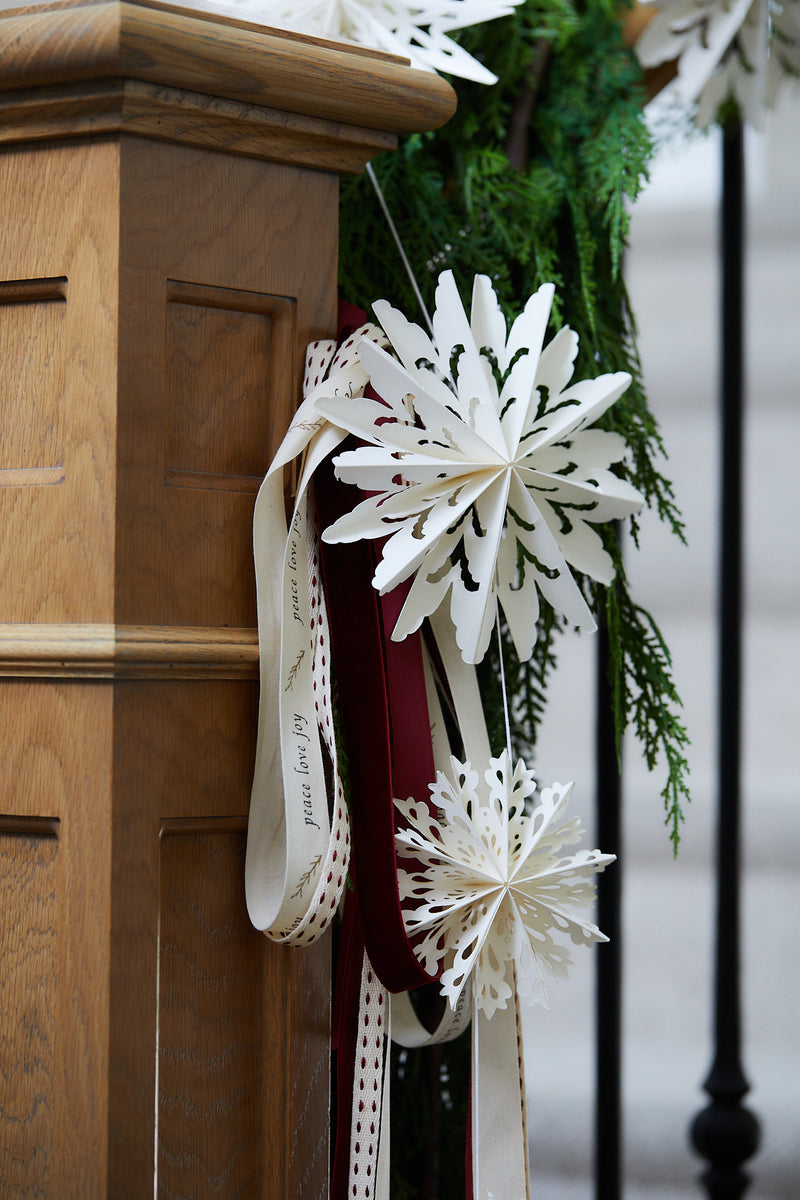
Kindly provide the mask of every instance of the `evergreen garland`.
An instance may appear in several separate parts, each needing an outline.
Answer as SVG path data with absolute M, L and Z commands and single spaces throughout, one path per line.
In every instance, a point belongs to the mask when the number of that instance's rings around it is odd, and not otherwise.
M 635 328 L 620 267 L 628 230 L 627 202 L 635 198 L 647 176 L 651 145 L 644 121 L 641 68 L 623 43 L 618 0 L 526 0 L 511 16 L 456 35 L 469 52 L 484 61 L 500 81 L 491 89 L 455 79 L 458 111 L 441 131 L 401 139 L 397 152 L 375 160 L 374 169 L 429 309 L 439 272 L 451 267 L 467 304 L 474 274 L 488 274 L 510 320 L 544 281 L 556 284 L 551 330 L 568 323 L 580 338 L 576 377 L 625 370 L 633 383 L 598 425 L 623 434 L 629 446 L 629 460 L 618 468 L 680 539 L 684 536 L 671 485 L 658 468 L 663 449 L 656 423 L 646 404 L 635 342 Z M 609 589 L 578 575 L 588 603 L 609 628 L 609 675 L 618 742 L 631 725 L 650 769 L 663 760 L 667 777 L 662 793 L 669 833 L 677 852 L 683 804 L 688 798 L 687 734 L 677 715 L 681 703 L 672 680 L 669 651 L 654 621 L 630 596 L 616 527 L 598 527 L 618 572 Z M 400 1200 L 459 1200 L 465 1195 L 463 1141 L 469 1073 L 469 1034 L 454 1043 L 413 1054 L 393 1048 L 393 1194 Z M 344 297 L 364 305 L 381 296 L 421 323 L 416 300 L 369 180 L 362 176 L 342 183 L 340 285 Z M 531 762 L 564 620 L 543 602 L 534 657 L 520 665 L 506 631 L 504 658 L 517 750 Z M 481 665 L 481 687 L 495 753 L 505 744 L 496 645 Z
M 580 337 L 576 376 L 626 370 L 634 382 L 598 425 L 624 434 L 630 457 L 619 469 L 681 540 L 683 529 L 670 484 L 657 465 L 664 449 L 643 391 L 633 321 L 620 265 L 628 230 L 627 201 L 635 199 L 645 179 L 652 146 L 644 120 L 641 67 L 623 42 L 618 0 L 528 0 L 508 17 L 460 33 L 459 41 L 499 76 L 493 88 L 455 79 L 459 108 L 443 130 L 401 139 L 397 152 L 377 158 L 374 168 L 426 302 L 431 309 L 438 273 L 451 267 L 467 304 L 474 274 L 489 274 L 510 320 L 542 282 L 556 283 L 552 325 L 569 324 Z M 585 578 L 581 581 L 590 604 L 609 624 L 611 647 L 610 677 L 619 743 L 626 726 L 632 726 L 651 770 L 663 758 L 668 776 L 662 792 L 669 834 L 677 851 L 687 787 L 686 732 L 675 712 L 681 704 L 671 677 L 670 655 L 653 619 L 630 598 L 615 529 L 600 530 L 618 568 L 615 586 L 609 590 Z M 369 180 L 362 175 L 342 184 L 340 282 L 343 294 L 361 304 L 384 296 L 414 320 L 421 320 L 416 300 Z M 533 754 L 562 622 L 545 604 L 532 662 L 518 665 L 512 649 L 505 657 L 520 752 Z M 481 674 L 494 746 L 503 744 L 496 646 L 486 659 Z

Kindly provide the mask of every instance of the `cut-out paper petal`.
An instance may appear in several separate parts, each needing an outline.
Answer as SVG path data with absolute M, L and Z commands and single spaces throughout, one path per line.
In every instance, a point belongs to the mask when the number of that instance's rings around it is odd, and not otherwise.
M 359 347 L 361 361 L 379 398 L 321 399 L 318 410 L 367 444 L 335 458 L 337 477 L 371 494 L 325 531 L 325 541 L 387 538 L 373 582 L 381 594 L 414 577 L 392 636 L 397 641 L 414 631 L 451 593 L 450 608 L 459 646 L 466 662 L 479 662 L 486 651 L 500 601 L 520 659 L 529 659 L 535 642 L 539 593 L 575 626 L 592 629 L 595 624 L 569 565 L 606 584 L 613 576 L 612 564 L 591 524 L 629 515 L 644 505 L 639 492 L 609 469 L 625 455 L 625 443 L 618 435 L 589 428 L 626 390 L 631 376 L 622 372 L 570 383 L 578 338 L 566 327 L 542 350 L 554 289 L 546 284 L 530 299 L 509 332 L 488 277 L 475 277 L 470 320 L 466 315 L 451 272 L 440 276 L 431 337 L 382 300 L 373 306 L 397 357 L 369 343 Z
M 430 790 L 438 814 L 432 815 L 425 804 L 395 798 L 395 804 L 408 826 L 395 835 L 399 856 L 414 859 L 414 870 L 397 870 L 401 902 L 406 902 L 404 919 L 409 936 L 418 935 L 417 955 L 432 974 L 442 962 L 441 991 L 454 1009 L 470 976 L 477 1006 L 489 1018 L 512 998 L 512 961 L 521 998 L 548 1006 L 543 974 L 564 978 L 571 961 L 568 944 L 585 945 L 607 940 L 597 926 L 576 911 L 594 903 L 593 875 L 615 859 L 594 849 L 563 853 L 563 847 L 578 844 L 582 832 L 578 819 L 563 816 L 573 787 L 556 783 L 532 800 L 537 785 L 522 759 L 512 768 L 506 751 L 480 775 L 471 765 L 451 757 L 449 773 L 440 772 Z
M 448 74 L 487 84 L 495 84 L 497 76 L 448 36 L 453 31 L 508 15 L 521 0 L 422 0 L 417 4 L 404 0 L 312 0 L 225 0 L 238 15 L 269 25 L 332 39 L 343 39 L 407 58 L 415 68 Z
M 651 101 L 650 109 L 656 119 L 662 111 L 668 113 L 676 102 L 685 106 L 697 101 L 696 123 L 703 128 L 714 120 L 721 106 L 729 99 L 735 100 L 747 120 L 761 129 L 765 111 L 773 105 L 782 81 L 800 75 L 800 0 L 666 0 L 659 0 L 658 10 L 637 41 L 635 49 L 644 67 L 678 59 L 678 76 Z

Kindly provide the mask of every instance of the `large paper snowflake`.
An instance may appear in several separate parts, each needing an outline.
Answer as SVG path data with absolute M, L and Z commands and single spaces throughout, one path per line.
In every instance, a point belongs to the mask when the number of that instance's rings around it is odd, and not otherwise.
M 441 72 L 487 84 L 496 83 L 496 76 L 448 36 L 453 31 L 508 15 L 521 0 L 421 0 L 420 4 L 408 0 L 226 0 L 239 14 L 272 25 L 322 37 L 347 40 L 410 59 L 411 65 L 419 69 Z
M 665 0 L 636 43 L 636 52 L 645 67 L 678 59 L 678 76 L 653 103 L 659 108 L 666 108 L 677 99 L 685 104 L 697 101 L 696 123 L 703 128 L 713 120 L 724 102 L 734 98 L 746 119 L 760 128 L 765 110 L 773 105 L 783 79 L 800 75 L 800 0 Z
M 575 626 L 594 628 L 592 616 L 568 565 L 606 584 L 613 578 L 612 562 L 592 524 L 630 515 L 644 504 L 637 490 L 608 469 L 626 454 L 622 436 L 589 428 L 628 387 L 630 375 L 620 372 L 571 383 L 578 336 L 566 326 L 542 350 L 554 289 L 546 284 L 530 299 L 509 332 L 488 277 L 475 277 L 470 320 L 466 316 L 451 272 L 439 277 L 432 338 L 383 300 L 373 306 L 399 360 L 374 345 L 362 344 L 359 355 L 379 398 L 320 400 L 318 409 L 333 422 L 370 444 L 335 458 L 337 476 L 372 494 L 323 533 L 326 542 L 388 537 L 373 582 L 382 594 L 413 575 L 414 579 L 392 635 L 398 641 L 414 630 L 451 594 L 450 608 L 459 647 L 468 663 L 482 660 L 500 601 L 520 659 L 529 659 L 536 637 L 540 593 Z
M 582 946 L 607 939 L 593 923 L 574 912 L 593 903 L 595 889 L 591 877 L 615 858 L 594 849 L 563 854 L 563 847 L 577 844 L 582 832 L 577 818 L 563 818 L 573 786 L 557 784 L 544 790 L 528 812 L 527 804 L 535 791 L 533 776 L 520 759 L 512 772 L 506 751 L 482 775 L 453 757 L 449 774 L 439 772 L 430 793 L 438 814 L 432 817 L 425 803 L 396 799 L 395 804 L 410 827 L 395 835 L 399 854 L 415 861 L 414 870 L 398 870 L 401 901 L 407 902 L 404 917 L 408 935 L 423 934 L 416 952 L 431 974 L 444 961 L 441 989 L 453 1008 L 470 975 L 477 1004 L 489 1019 L 513 994 L 508 964 L 515 963 L 518 994 L 531 1003 L 548 1004 L 542 969 L 556 978 L 565 978 L 572 959 L 563 941 Z

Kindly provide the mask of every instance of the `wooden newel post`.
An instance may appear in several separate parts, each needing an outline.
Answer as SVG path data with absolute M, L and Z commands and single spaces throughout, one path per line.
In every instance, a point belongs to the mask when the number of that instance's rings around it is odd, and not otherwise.
M 435 127 L 452 111 L 452 91 L 441 81 L 369 52 L 350 51 L 185 9 L 104 1 L 0 13 L 0 929 L 0 1194 L 60 1200 L 160 1196 L 322 1198 L 327 1178 L 329 946 L 294 953 L 275 946 L 250 929 L 243 901 L 243 861 L 257 702 L 257 650 L 250 526 L 255 493 L 299 396 L 305 342 L 335 331 L 338 172 L 358 170 L 399 131 Z

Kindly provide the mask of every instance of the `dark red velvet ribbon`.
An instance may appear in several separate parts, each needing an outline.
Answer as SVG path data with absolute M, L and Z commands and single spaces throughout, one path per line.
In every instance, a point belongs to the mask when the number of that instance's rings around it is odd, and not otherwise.
M 366 949 L 378 977 L 390 991 L 404 991 L 432 980 L 419 962 L 403 926 L 396 873 L 394 796 L 413 797 L 419 802 L 429 802 L 429 787 L 435 777 L 422 659 L 422 645 L 419 634 L 395 644 L 389 639 L 403 596 L 378 597 L 371 583 L 375 560 L 373 548 L 364 542 L 321 546 L 321 552 L 336 691 L 347 765 L 352 819 L 352 871 L 359 901 Z M 325 462 L 315 475 L 317 503 L 327 525 L 351 507 L 351 489 L 334 481 L 332 466 Z
M 330 631 L 333 672 L 348 772 L 352 825 L 352 875 L 355 887 L 347 896 L 339 943 L 334 1009 L 333 1047 L 337 1058 L 336 1134 L 331 1193 L 333 1200 L 346 1200 L 349 1170 L 349 1145 L 361 967 L 364 947 L 379 979 L 391 992 L 409 990 L 433 981 L 416 957 L 404 929 L 396 873 L 394 796 L 413 797 L 419 803 L 430 803 L 429 787 L 435 776 L 420 634 L 415 634 L 396 644 L 390 637 L 410 584 L 403 585 L 381 598 L 372 586 L 378 548 L 361 541 L 320 546 Z M 315 492 L 321 530 L 363 499 L 358 489 L 336 481 L 330 460 L 315 473 Z M 340 340 L 345 340 L 365 316 L 349 304 L 340 314 Z

